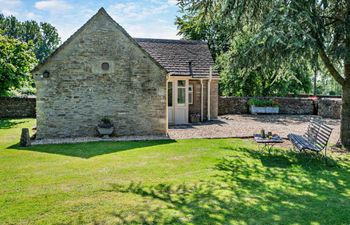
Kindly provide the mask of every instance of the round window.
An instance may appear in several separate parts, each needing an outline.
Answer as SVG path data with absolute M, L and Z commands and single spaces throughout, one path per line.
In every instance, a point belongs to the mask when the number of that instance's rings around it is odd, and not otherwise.
M 102 70 L 106 70 L 105 71 L 109 69 L 109 63 L 105 62 L 101 64 L 101 65 Z

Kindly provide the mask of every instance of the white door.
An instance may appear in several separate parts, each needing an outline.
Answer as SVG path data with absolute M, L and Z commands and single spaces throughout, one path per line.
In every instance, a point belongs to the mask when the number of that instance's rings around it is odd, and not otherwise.
M 174 124 L 174 83 L 172 82 L 168 82 L 168 123 L 170 124 Z
M 177 124 L 187 124 L 188 122 L 188 97 L 187 99 L 188 91 L 188 81 L 186 80 L 177 80 L 173 82 L 175 83 L 174 87 L 175 96 L 174 107 L 174 123 Z

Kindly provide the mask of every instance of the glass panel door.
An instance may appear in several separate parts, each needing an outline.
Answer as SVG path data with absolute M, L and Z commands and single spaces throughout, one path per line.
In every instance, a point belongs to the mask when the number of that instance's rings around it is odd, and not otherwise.
M 178 105 L 182 105 L 186 104 L 186 81 L 182 80 L 178 80 L 177 83 L 177 103 Z
M 187 124 L 188 122 L 188 89 L 188 81 L 186 80 L 177 80 L 175 84 L 174 85 L 175 100 L 174 109 L 174 123 L 177 124 Z

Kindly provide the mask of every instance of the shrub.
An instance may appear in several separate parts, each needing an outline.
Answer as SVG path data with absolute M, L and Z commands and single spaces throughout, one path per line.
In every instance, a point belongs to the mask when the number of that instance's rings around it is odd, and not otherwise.
M 263 99 L 253 98 L 249 100 L 248 103 L 250 106 L 265 107 L 274 107 L 278 106 L 278 104 L 275 100 L 269 99 Z
M 102 128 L 109 128 L 113 127 L 113 125 L 110 119 L 106 117 L 105 117 L 101 119 L 101 122 L 98 126 Z

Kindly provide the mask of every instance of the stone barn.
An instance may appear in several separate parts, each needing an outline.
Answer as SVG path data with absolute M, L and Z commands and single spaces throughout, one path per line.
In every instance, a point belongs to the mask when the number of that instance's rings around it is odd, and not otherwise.
M 133 38 L 101 8 L 90 20 L 77 31 L 41 64 L 32 71 L 35 79 L 37 90 L 37 139 L 65 137 L 97 136 L 96 126 L 102 118 L 108 117 L 115 127 L 114 134 L 118 136 L 133 135 L 166 135 L 169 124 L 184 124 L 217 118 L 218 108 L 218 72 L 212 69 L 213 61 L 206 42 L 196 41 L 152 39 Z

